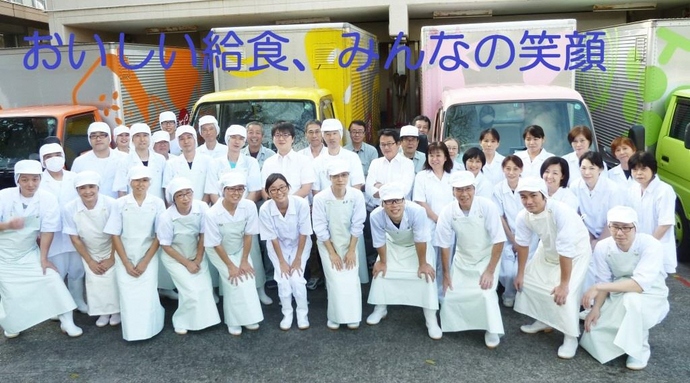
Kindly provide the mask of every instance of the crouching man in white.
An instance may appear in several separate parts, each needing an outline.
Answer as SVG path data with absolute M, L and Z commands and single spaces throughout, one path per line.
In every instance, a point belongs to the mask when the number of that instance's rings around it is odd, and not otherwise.
M 548 192 L 544 180 L 532 177 L 520 179 L 517 189 L 525 209 L 519 212 L 516 221 L 515 241 L 518 255 L 518 272 L 514 282 L 517 292 L 515 306 L 515 311 L 537 319 L 533 324 L 521 326 L 521 331 L 530 334 L 542 331 L 548 332 L 554 328 L 564 333 L 564 341 L 558 350 L 558 357 L 565 359 L 573 358 L 577 350 L 579 330 L 579 302 L 581 286 L 586 275 L 591 255 L 591 249 L 588 230 L 573 208 L 558 201 L 547 199 Z M 527 263 L 530 240 L 534 233 L 539 237 L 539 243 L 532 259 Z
M 450 332 L 472 330 L 486 330 L 485 343 L 488 348 L 496 348 L 500 342 L 500 336 L 505 334 L 496 290 L 499 274 L 496 270 L 499 266 L 502 251 L 506 238 L 502 225 L 498 208 L 491 200 L 475 195 L 476 178 L 470 171 L 460 171 L 453 174 L 450 181 L 456 201 L 445 206 L 439 215 L 436 228 L 436 240 L 441 250 L 443 265 L 443 286 L 445 297 L 440 313 L 443 332 Z M 454 237 L 456 241 L 454 260 L 450 267 L 450 250 Z
M 612 236 L 601 241 L 596 246 L 593 254 L 596 270 L 596 284 L 585 293 L 582 300 L 583 307 L 589 308 L 593 299 L 595 302 L 585 320 L 585 331 L 581 340 L 581 346 L 600 362 L 605 363 L 624 354 L 628 355 L 626 363 L 627 369 L 638 370 L 645 368 L 650 356 L 650 347 L 648 342 L 649 330 L 665 318 L 669 310 L 668 289 L 665 283 L 666 274 L 664 268 L 663 247 L 660 242 L 650 235 L 637 232 L 638 218 L 635 210 L 629 207 L 617 206 L 609 210 L 607 215 L 608 227 Z
M 0 297 L 0 324 L 7 338 L 17 337 L 20 332 L 57 315 L 60 319 L 62 331 L 73 337 L 80 336 L 83 331 L 73 323 L 72 313 L 76 305 L 55 267 L 48 259 L 48 252 L 55 232 L 59 232 L 61 228 L 59 206 L 57 199 L 47 191 L 38 190 L 41 181 L 42 165 L 36 160 L 23 160 L 16 163 L 14 170 L 14 176 L 17 187 L 3 189 L 0 193 Z
M 372 325 L 378 324 L 387 314 L 387 305 L 393 304 L 414 306 L 423 308 L 428 334 L 433 339 L 439 339 L 443 336 L 436 315 L 438 308 L 438 294 L 435 282 L 435 255 L 433 248 L 426 246 L 432 237 L 427 228 L 426 210 L 415 203 L 405 203 L 405 192 L 402 186 L 394 182 L 382 186 L 378 192 L 383 205 L 375 209 L 370 215 L 372 242 L 378 253 L 378 257 L 373 269 L 373 279 L 367 303 L 376 305 L 373 312 L 367 319 L 367 324 Z

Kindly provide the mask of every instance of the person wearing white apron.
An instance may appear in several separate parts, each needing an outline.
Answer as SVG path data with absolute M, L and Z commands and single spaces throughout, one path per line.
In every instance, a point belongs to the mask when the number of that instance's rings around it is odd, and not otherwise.
M 163 177 L 163 188 L 166 189 L 173 178 L 178 177 L 185 177 L 191 181 L 195 200 L 207 202 L 211 199 L 205 193 L 206 180 L 208 171 L 210 168 L 212 159 L 206 155 L 198 153 L 196 145 L 197 141 L 197 134 L 195 129 L 188 125 L 182 125 L 176 129 L 177 140 L 181 148 L 181 154 L 167 161 Z M 171 205 L 173 201 L 168 201 Z
M 518 254 L 518 272 L 514 282 L 517 292 L 514 310 L 537 320 L 533 324 L 520 326 L 521 331 L 529 334 L 556 329 L 564 334 L 564 341 L 558 350 L 558 357 L 565 359 L 573 358 L 577 350 L 577 339 L 580 330 L 578 317 L 581 286 L 587 272 L 591 256 L 591 248 L 587 229 L 575 210 L 561 202 L 548 200 L 545 181 L 535 177 L 520 178 L 517 189 L 525 209 L 518 214 L 516 221 L 515 241 Z M 541 239 L 532 259 L 527 263 L 530 240 L 535 233 Z
M 241 335 L 243 326 L 249 330 L 257 330 L 263 318 L 261 305 L 254 280 L 258 271 L 254 267 L 254 261 L 250 256 L 251 248 L 254 244 L 253 239 L 259 231 L 257 208 L 253 202 L 243 197 L 246 190 L 246 179 L 241 172 L 231 172 L 221 176 L 220 185 L 223 196 L 206 214 L 204 244 L 208 258 L 215 265 L 219 272 L 224 296 L 223 300 L 224 318 L 230 334 L 237 336 Z
M 155 226 L 159 216 L 166 209 L 163 200 L 147 193 L 150 184 L 151 172 L 149 168 L 138 164 L 130 169 L 129 176 L 132 193 L 120 198 L 110 215 L 103 232 L 112 235 L 113 246 L 118 256 L 116 260 L 116 277 L 119 290 L 123 338 L 128 341 L 133 341 L 150 339 L 162 330 L 164 323 L 164 311 L 157 292 L 159 263 L 158 256 L 159 242 L 155 235 Z
M 48 254 L 49 259 L 56 267 L 62 279 L 67 281 L 68 288 L 80 312 L 88 313 L 88 306 L 84 299 L 84 269 L 80 256 L 75 249 L 68 235 L 62 230 L 55 233 Z M 40 188 L 49 192 L 57 198 L 59 205 L 64 207 L 69 202 L 78 198 L 74 183 L 75 174 L 64 169 L 65 158 L 63 148 L 56 143 L 42 145 L 39 150 L 39 154 L 42 164 L 46 170 L 42 173 Z
M 496 288 L 498 281 L 500 266 L 501 253 L 506 240 L 498 209 L 491 200 L 475 195 L 476 178 L 470 171 L 460 171 L 453 174 L 451 184 L 456 201 L 443 208 L 439 217 L 435 235 L 441 249 L 444 275 L 443 282 L 445 297 L 440 313 L 442 330 L 446 332 L 473 330 L 485 330 L 485 343 L 488 348 L 497 347 L 504 332 Z M 450 251 L 454 238 L 455 244 L 453 263 L 450 265 Z
M 62 216 L 63 232 L 68 235 L 81 258 L 85 272 L 86 296 L 89 303 L 87 312 L 91 316 L 99 316 L 96 322 L 96 327 L 103 327 L 107 325 L 115 326 L 121 323 L 119 296 L 116 277 L 115 264 L 115 256 L 110 235 L 103 232 L 106 222 L 116 203 L 115 199 L 99 193 L 100 175 L 93 171 L 84 171 L 77 174 L 74 181 L 74 186 L 80 197 L 65 204 Z
M 184 335 L 190 330 L 198 331 L 220 323 L 220 319 L 213 295 L 213 288 L 207 260 L 204 256 L 204 216 L 209 207 L 206 203 L 193 199 L 193 183 L 186 178 L 180 177 L 171 180 L 166 191 L 169 200 L 174 204 L 161 214 L 158 220 L 156 231 L 158 239 L 163 251 L 160 255 L 162 264 L 169 272 L 178 289 L 179 298 L 178 307 L 172 318 L 173 326 L 177 334 Z
M 666 274 L 663 265 L 663 258 L 658 256 L 662 250 L 661 243 L 650 235 L 637 232 L 637 214 L 633 208 L 617 206 L 608 211 L 607 219 L 612 236 L 599 242 L 594 251 L 597 275 L 596 282 L 583 296 L 582 305 L 588 307 L 594 301 L 591 311 L 585 319 L 585 331 L 579 344 L 602 364 L 614 359 L 624 354 L 628 355 L 626 367 L 633 370 L 645 369 L 651 353 L 648 341 L 649 329 L 661 322 L 669 312 L 668 289 L 665 283 Z
M 393 182 L 383 185 L 378 192 L 383 205 L 372 212 L 370 218 L 373 244 L 379 254 L 373 269 L 373 278 L 367 303 L 375 305 L 374 311 L 367 317 L 367 324 L 375 325 L 387 316 L 387 305 L 405 305 L 423 308 L 428 334 L 435 341 L 443 336 L 437 320 L 438 302 L 438 294 L 435 282 L 435 254 L 432 247 L 426 244 L 432 239 L 427 227 L 427 218 L 425 209 L 414 203 L 407 203 L 404 198 L 405 194 L 405 185 Z
M 311 236 L 312 229 L 309 205 L 306 199 L 290 194 L 290 185 L 284 175 L 280 173 L 272 173 L 267 177 L 265 185 L 265 193 L 272 198 L 262 205 L 259 211 L 260 231 L 261 239 L 266 241 L 267 251 L 274 268 L 274 278 L 277 283 L 283 318 L 280 323 L 280 329 L 286 331 L 291 328 L 294 316 L 296 316 L 298 328 L 302 330 L 309 328 L 308 311 L 308 304 L 304 271 L 312 246 Z M 293 316 L 292 298 L 294 297 L 297 307 Z
M 350 165 L 344 161 L 336 160 L 329 163 L 328 172 L 330 179 L 330 186 L 315 195 L 313 200 L 312 221 L 325 276 L 328 296 L 327 327 L 335 331 L 343 324 L 347 324 L 350 329 L 358 329 L 361 319 L 362 296 L 358 271 L 360 263 L 365 260 L 359 245 L 366 217 L 366 207 L 363 193 L 359 190 L 349 186 Z
M 40 162 L 33 160 L 21 160 L 14 165 L 14 178 L 17 186 L 0 190 L 0 324 L 7 338 L 17 337 L 21 332 L 57 315 L 61 323 L 61 330 L 72 337 L 81 336 L 82 330 L 73 323 L 72 311 L 76 305 L 56 268 L 48 258 L 48 252 L 55 232 L 59 232 L 61 228 L 58 200 L 51 194 L 39 188 L 41 180 L 42 168 Z

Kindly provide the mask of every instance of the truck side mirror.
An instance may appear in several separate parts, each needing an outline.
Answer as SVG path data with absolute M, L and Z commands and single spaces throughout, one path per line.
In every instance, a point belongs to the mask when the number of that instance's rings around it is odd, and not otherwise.
M 684 141 L 684 145 L 686 149 L 690 149 L 690 124 L 689 122 L 686 126 L 685 130 Z
M 633 142 L 638 150 L 645 150 L 645 130 L 644 126 L 640 125 L 633 125 L 628 131 L 628 136 Z

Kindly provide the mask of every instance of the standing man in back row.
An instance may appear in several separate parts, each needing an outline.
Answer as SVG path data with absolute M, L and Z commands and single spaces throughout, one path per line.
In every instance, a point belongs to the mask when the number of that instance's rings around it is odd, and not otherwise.
M 261 169 L 265 160 L 271 156 L 276 155 L 274 151 L 262 145 L 263 137 L 263 124 L 257 120 L 246 124 L 247 136 L 247 146 L 241 149 L 241 154 L 255 158 L 258 162 Z
M 419 132 L 417 128 L 411 125 L 405 125 L 400 130 L 400 135 L 402 143 L 400 151 L 404 156 L 412 161 L 414 165 L 414 172 L 416 174 L 422 170 L 427 156 L 423 153 L 417 150 L 419 143 Z
M 365 142 L 364 141 L 366 134 L 366 123 L 361 120 L 353 120 L 349 126 L 349 132 L 351 140 L 351 143 L 344 146 L 344 148 L 353 152 L 358 155 L 362 165 L 363 171 L 365 178 L 368 174 L 369 168 L 372 161 L 378 158 L 378 153 L 375 147 Z
M 168 134 L 169 152 L 174 155 L 179 155 L 181 152 L 181 150 L 175 134 L 177 126 L 177 118 L 174 112 L 169 111 L 165 111 L 159 114 L 159 122 L 161 130 Z
M 197 153 L 207 155 L 212 158 L 222 158 L 226 156 L 227 152 L 227 147 L 216 140 L 220 133 L 220 128 L 218 122 L 214 116 L 208 115 L 200 117 L 198 125 L 199 133 L 204 140 L 204 144 L 197 146 Z
M 74 160 L 71 170 L 75 173 L 87 170 L 91 170 L 97 172 L 101 177 L 101 193 L 115 198 L 119 197 L 117 191 L 113 189 L 113 184 L 120 160 L 126 155 L 119 151 L 110 148 L 110 128 L 106 122 L 92 122 L 87 129 L 87 136 L 92 150 L 81 155 Z

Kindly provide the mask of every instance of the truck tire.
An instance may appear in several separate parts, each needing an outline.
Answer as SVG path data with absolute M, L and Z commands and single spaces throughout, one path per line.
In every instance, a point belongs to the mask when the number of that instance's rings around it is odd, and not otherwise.
M 675 232 L 677 256 L 678 262 L 690 262 L 690 225 L 687 219 L 681 202 L 677 200 L 676 204 L 675 219 Z

